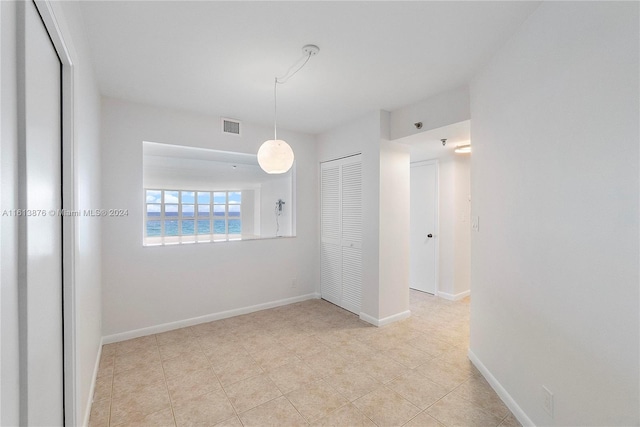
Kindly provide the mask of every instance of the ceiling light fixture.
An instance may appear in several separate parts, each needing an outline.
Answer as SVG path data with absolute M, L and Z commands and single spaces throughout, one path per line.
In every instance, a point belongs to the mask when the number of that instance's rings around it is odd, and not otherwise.
M 274 139 L 265 141 L 258 150 L 257 157 L 260 166 L 267 174 L 282 174 L 288 172 L 292 165 L 294 160 L 294 153 L 290 146 L 283 140 L 278 140 L 277 135 L 277 84 L 284 84 L 307 64 L 310 58 L 318 54 L 319 50 L 318 46 L 309 44 L 302 48 L 304 56 L 290 67 L 286 74 L 280 78 L 276 77 L 274 83 Z M 304 61 L 299 67 L 292 71 L 303 59 Z
M 466 144 L 462 145 L 457 145 L 454 151 L 456 153 L 462 154 L 466 154 L 471 153 L 471 148 L 470 144 Z

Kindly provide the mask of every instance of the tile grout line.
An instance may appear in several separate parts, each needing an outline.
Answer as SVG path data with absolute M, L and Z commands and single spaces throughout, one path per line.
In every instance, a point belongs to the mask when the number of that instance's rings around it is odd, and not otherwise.
M 327 325 L 317 322 L 326 322 L 328 317 L 331 313 L 321 315 L 318 311 L 318 315 L 311 318 L 298 328 L 298 332 L 305 337 L 311 337 L 318 341 L 331 351 L 335 351 L 335 347 L 340 349 L 341 345 L 337 344 L 333 346 L 329 344 L 336 342 L 330 339 L 330 343 L 327 343 L 322 332 L 328 329 L 340 328 L 339 322 L 335 322 Z M 238 324 L 239 333 L 244 336 L 249 333 L 245 340 L 243 341 L 239 339 L 236 342 L 241 345 L 248 355 L 251 361 L 259 366 L 260 373 L 253 374 L 241 381 L 263 375 L 271 382 L 273 382 L 269 376 L 267 369 L 257 362 L 257 357 L 264 352 L 250 351 L 248 349 L 242 342 L 248 343 L 245 341 L 260 338 L 251 334 L 247 327 L 251 328 L 250 322 L 242 322 Z M 423 412 L 430 416 L 426 411 L 434 405 L 453 393 L 458 399 L 458 397 L 477 409 L 486 414 L 494 416 L 496 420 L 503 421 L 509 417 L 509 411 L 501 418 L 493 413 L 490 409 L 482 407 L 474 403 L 458 394 L 460 387 L 474 377 L 473 371 L 465 380 L 456 386 L 439 399 L 407 421 L 408 423 Z M 430 353 L 420 349 L 419 347 L 412 345 L 412 339 L 401 340 L 403 344 L 407 344 L 421 352 L 434 358 L 432 360 L 426 361 L 421 365 L 418 365 L 416 368 L 425 364 L 430 363 L 440 363 L 444 360 L 445 362 L 447 354 L 456 355 L 454 349 L 462 349 L 462 347 L 459 343 L 448 340 L 443 340 L 435 336 L 430 341 L 436 340 L 448 346 L 452 351 L 447 350 L 436 357 Z M 363 336 L 357 336 L 353 333 L 352 341 L 357 343 L 358 342 L 364 346 L 363 348 L 367 348 L 372 352 L 377 353 L 376 346 L 372 346 L 371 343 L 376 343 L 375 332 L 369 331 L 364 332 L 370 332 Z M 446 306 L 439 306 L 437 308 L 442 309 L 443 316 L 439 316 L 438 322 L 439 320 L 453 322 L 456 314 L 451 310 L 445 311 Z M 296 312 L 282 310 L 278 312 L 280 320 L 290 323 L 289 320 L 295 317 Z M 219 376 L 214 369 L 214 376 L 219 383 L 228 401 L 230 401 L 229 395 L 227 392 L 227 388 L 239 382 L 239 380 L 227 385 L 222 385 L 222 383 Z M 331 389 L 339 396 L 341 396 L 346 399 L 345 403 L 324 416 L 327 416 L 350 404 L 353 404 L 353 402 L 330 385 Z M 293 406 L 298 414 L 305 420 L 307 418 L 299 412 L 287 395 L 282 392 L 282 388 L 274 383 L 275 387 L 287 400 L 287 402 Z M 406 372 L 412 372 L 415 368 L 411 368 L 395 358 L 385 354 L 390 360 L 403 367 Z M 203 341 L 200 340 L 201 336 L 205 336 L 210 334 L 194 335 L 192 330 L 188 329 L 192 332 L 191 336 L 196 338 L 199 350 L 203 351 Z M 113 394 L 115 379 L 115 367 L 114 372 L 111 378 L 111 404 L 113 400 Z M 383 387 L 388 388 L 388 384 L 403 375 L 394 375 L 393 377 L 384 383 L 380 383 Z M 164 363 L 162 366 L 165 385 L 168 392 L 168 384 Z M 213 360 L 207 356 L 207 365 L 211 370 L 213 367 Z M 329 372 L 328 374 L 315 379 L 311 382 L 322 380 L 323 381 L 331 375 Z M 177 426 L 177 422 L 173 408 L 173 402 L 170 397 L 170 403 L 174 420 Z M 156 334 L 155 339 L 156 347 L 159 351 L 160 346 L 158 334 Z M 240 418 L 240 413 L 236 407 L 232 404 L 236 418 Z M 295 354 L 296 360 L 301 360 L 304 365 L 308 365 L 306 361 L 301 359 L 299 355 Z M 255 329 L 262 330 L 259 323 L 252 326 Z M 259 405 L 257 405 L 242 412 L 243 414 L 261 405 Z M 279 396 L 262 403 L 260 404 L 262 405 L 279 398 Z M 271 329 L 269 330 L 264 330 L 262 331 L 270 335 L 273 330 Z M 322 374 L 322 372 L 307 366 L 312 371 Z M 419 332 L 419 335 L 429 336 L 424 332 Z M 307 357 L 315 356 L 318 353 L 314 353 L 311 355 L 307 355 Z M 348 361 L 350 360 L 340 354 L 340 356 Z M 460 338 L 464 337 L 464 333 L 460 333 Z M 279 342 L 279 340 L 273 336 L 274 341 Z M 426 378 L 433 382 L 438 383 L 428 377 Z M 356 407 L 355 407 L 360 414 L 362 412 Z M 405 333 L 403 328 L 399 332 Z M 295 389 L 288 392 L 290 393 L 300 387 L 298 387 Z M 409 327 L 412 331 L 417 329 Z M 362 414 L 367 418 L 369 418 L 366 414 Z M 246 424 L 240 420 L 240 424 Z M 417 374 L 421 374 L 419 372 L 415 371 Z M 288 325 L 286 326 L 293 327 L 292 325 Z M 290 348 L 288 345 L 284 347 Z M 388 330 L 391 334 L 391 329 Z M 295 349 L 290 351 L 295 352 Z M 109 417 L 110 415 L 111 409 L 109 412 Z M 376 423 L 372 420 L 370 421 L 374 423 Z M 276 367 L 270 368 L 275 369 Z M 309 423 L 312 421 L 307 421 Z
M 305 419 L 306 424 L 309 425 L 311 424 L 304 415 L 302 415 L 296 406 L 291 401 L 287 396 L 288 395 L 284 395 L 284 396 L 292 407 L 296 410 L 297 413 L 301 416 L 304 421 Z M 291 390 L 294 391 L 296 390 Z
M 493 414 L 487 410 L 472 402 L 462 396 L 458 394 L 453 395 L 458 397 L 477 409 L 484 413 L 495 417 L 500 418 L 500 422 L 494 427 L 498 427 L 507 416 L 508 418 L 509 413 L 502 418 Z M 472 377 L 471 376 L 455 387 L 450 391 L 435 402 L 427 407 L 424 411 L 425 413 L 429 409 L 448 396 L 452 394 Z M 427 414 L 435 419 L 442 424 L 446 425 L 445 423 L 434 415 L 427 413 Z
M 237 409 L 233 404 L 220 378 L 216 372 L 214 367 L 209 357 L 205 354 L 204 349 L 200 340 L 198 336 L 196 340 L 198 345 L 198 346 L 205 356 L 209 368 L 217 380 L 222 390 L 234 411 L 236 417 L 244 427 L 244 424 L 241 419 L 239 413 Z M 227 421 L 225 420 L 221 420 L 220 422 Z
M 164 383 L 167 394 L 169 398 L 169 406 L 174 423 L 176 427 L 178 426 L 177 420 L 175 414 L 172 397 L 168 387 L 168 383 L 164 365 L 160 351 L 160 345 L 158 344 L 158 340 L 157 335 L 159 334 L 154 334 L 153 336 L 155 340 L 156 346 L 158 353 L 163 374 Z

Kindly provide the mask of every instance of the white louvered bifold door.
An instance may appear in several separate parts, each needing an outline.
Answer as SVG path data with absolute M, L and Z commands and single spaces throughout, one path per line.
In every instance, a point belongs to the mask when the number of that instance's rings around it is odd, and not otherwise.
M 341 168 L 342 188 L 342 291 L 342 307 L 355 313 L 360 314 L 362 294 L 362 259 L 361 255 L 362 241 L 362 164 L 359 155 L 357 159 L 349 158 L 350 163 L 343 164 Z
M 341 232 L 340 179 L 340 165 L 332 165 L 324 162 L 321 167 L 321 297 L 335 304 L 340 305 L 342 298 L 342 280 L 341 273 L 342 269 L 341 252 Z
M 321 293 L 323 298 L 357 314 L 360 312 L 362 296 L 362 169 L 361 156 L 358 155 L 321 164 Z

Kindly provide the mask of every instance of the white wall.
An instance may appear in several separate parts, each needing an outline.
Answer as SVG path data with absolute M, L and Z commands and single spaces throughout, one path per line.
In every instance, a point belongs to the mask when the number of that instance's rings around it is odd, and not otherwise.
M 401 138 L 422 133 L 434 129 L 439 128 L 470 119 L 469 102 L 469 89 L 466 85 L 430 97 L 424 101 L 394 110 L 390 114 L 390 125 L 389 136 L 392 141 Z M 422 122 L 422 129 L 417 129 L 414 124 L 418 122 Z
M 259 229 L 256 230 L 255 225 L 257 221 L 255 214 L 260 215 L 259 210 L 255 208 L 258 201 L 259 203 L 259 197 L 256 190 L 249 189 L 247 190 L 242 190 L 241 212 L 242 214 L 242 234 L 250 236 L 256 235 L 256 231 L 259 235 Z
M 541 425 L 639 425 L 639 413 L 639 215 L 639 41 L 638 2 L 543 2 L 517 33 L 471 83 L 472 142 L 472 215 L 479 215 L 479 232 L 472 232 L 471 352 L 519 408 L 512 405 L 522 420 Z M 542 408 L 542 384 L 554 393 L 555 417 L 551 418 Z
M 292 211 L 294 204 L 291 198 L 292 190 L 292 181 L 290 176 L 286 176 L 278 180 L 270 180 L 262 184 L 260 191 L 260 229 L 262 237 L 275 237 L 277 228 L 276 224 L 275 209 L 276 200 L 282 199 L 285 203 L 278 219 L 279 227 L 278 236 L 288 236 L 292 235 Z
M 318 158 L 320 162 L 327 161 L 362 152 L 363 174 L 363 240 L 362 247 L 363 281 L 361 314 L 369 321 L 378 322 L 399 315 L 408 315 L 409 302 L 408 293 L 409 232 L 409 150 L 400 144 L 389 141 L 389 112 L 374 111 L 361 118 L 318 136 Z
M 92 387 L 102 337 L 101 248 L 101 220 L 96 217 L 77 217 L 75 249 L 75 268 L 76 366 L 76 422 L 87 424 L 92 398 Z M 75 123 L 74 127 L 75 155 L 75 197 L 76 209 L 82 210 L 99 208 L 101 201 L 100 146 L 100 97 L 94 77 L 89 47 L 86 42 L 82 19 L 77 2 L 60 2 L 59 13 L 63 13 L 70 40 L 74 65 L 74 107 Z
M 318 288 L 317 165 L 315 139 L 311 136 L 278 129 L 294 150 L 298 170 L 296 187 L 297 209 L 297 238 L 290 238 L 151 247 L 142 247 L 143 219 L 143 205 L 142 140 L 235 152 L 256 153 L 261 143 L 270 137 L 272 130 L 244 123 L 242 137 L 221 134 L 219 118 L 191 113 L 139 105 L 112 99 L 102 99 L 102 161 L 103 207 L 129 209 L 129 217 L 107 218 L 103 223 L 103 335 L 110 336 L 193 318 L 314 293 Z M 297 288 L 291 288 L 291 278 L 297 278 Z
M 471 245 L 470 241 L 471 237 L 470 231 L 470 166 L 471 160 L 469 155 L 455 155 L 453 181 L 454 179 L 454 190 L 452 219 L 454 223 L 454 231 L 453 235 L 454 253 L 453 272 L 454 270 L 453 294 L 457 296 L 462 296 L 470 291 L 470 262 Z
M 74 65 L 74 102 L 75 120 L 73 124 L 75 181 L 74 189 L 75 207 L 79 209 L 94 209 L 99 207 L 100 197 L 99 126 L 99 97 L 94 80 L 92 66 L 88 48 L 84 42 L 83 28 L 76 4 L 72 3 L 53 2 L 51 6 Z M 73 308 L 76 319 L 75 330 L 75 347 L 72 351 L 75 362 L 75 423 L 86 423 L 85 414 L 91 400 L 91 386 L 101 340 L 101 298 L 100 225 L 98 219 L 77 217 L 75 227 L 74 255 L 75 259 L 75 300 Z M 0 359 L 1 363 L 0 425 L 18 425 L 19 409 L 18 377 L 17 290 L 16 264 L 17 260 L 17 225 L 13 218 L 2 217 L 2 254 L 1 258 L 2 288 L 0 295 L 2 335 Z M 2 184 L 1 193 L 2 210 L 17 208 L 17 154 L 16 63 L 16 19 L 14 2 L 0 2 L 1 72 L 0 96 L 2 104 L 0 122 L 2 141 L 0 156 L 2 163 Z
M 407 317 L 409 308 L 410 218 L 410 158 L 408 146 L 390 141 L 383 138 L 380 145 L 380 190 L 379 213 L 380 221 L 379 225 L 380 239 L 379 266 L 380 273 L 379 292 L 379 319 L 388 319 L 399 315 Z
M 437 290 L 439 295 L 445 297 L 453 298 L 454 292 L 455 270 L 455 256 L 456 252 L 455 241 L 455 236 L 456 214 L 454 205 L 455 195 L 455 157 L 450 156 L 439 159 L 438 165 L 438 280 Z M 470 269 L 469 265 L 466 269 Z
M 438 292 L 440 296 L 450 299 L 459 298 L 466 295 L 470 290 L 470 230 L 469 217 L 470 167 L 469 156 L 456 154 L 439 158 L 439 167 L 438 185 L 439 193 L 439 225 L 438 233 L 439 255 L 439 273 Z

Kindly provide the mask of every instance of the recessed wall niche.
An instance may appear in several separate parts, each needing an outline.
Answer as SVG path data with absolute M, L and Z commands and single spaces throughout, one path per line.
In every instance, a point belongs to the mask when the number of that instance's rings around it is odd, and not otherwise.
M 295 236 L 295 203 L 293 199 L 295 164 L 288 173 L 270 176 L 259 167 L 256 155 L 145 141 L 143 145 L 143 198 L 140 202 L 144 204 L 143 239 L 144 245 L 215 242 L 287 237 Z

